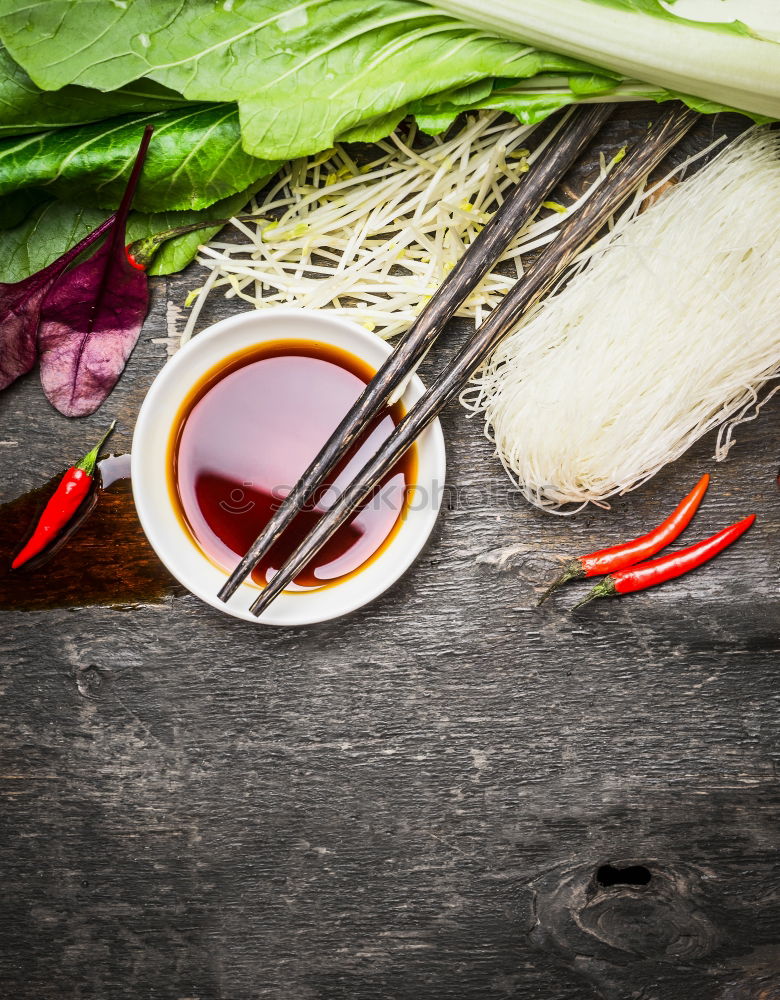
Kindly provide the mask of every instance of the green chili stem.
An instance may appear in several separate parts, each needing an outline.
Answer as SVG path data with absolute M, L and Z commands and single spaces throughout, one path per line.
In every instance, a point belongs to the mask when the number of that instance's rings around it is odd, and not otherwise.
M 73 468 L 83 470 L 88 476 L 93 476 L 96 464 L 101 450 L 106 441 L 113 431 L 116 425 L 116 420 L 114 420 L 95 447 L 82 458 Z
M 127 246 L 127 252 L 139 268 L 147 268 L 160 247 L 169 240 L 188 233 L 204 229 L 225 226 L 234 219 L 243 222 L 249 222 L 261 220 L 261 216 L 233 216 L 229 218 L 207 220 L 165 230 L 140 239 Z

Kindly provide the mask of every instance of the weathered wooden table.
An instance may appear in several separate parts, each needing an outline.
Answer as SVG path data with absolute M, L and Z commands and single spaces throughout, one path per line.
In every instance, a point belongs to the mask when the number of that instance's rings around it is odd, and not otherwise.
M 188 596 L 154 606 L 5 613 L 0 637 L 3 707 L 0 722 L 0 998 L 198 998 L 202 1000 L 451 1000 L 638 998 L 645 1000 L 769 1000 L 780 997 L 780 914 L 777 842 L 777 721 L 780 398 L 756 422 L 741 427 L 729 461 L 715 466 L 711 436 L 635 494 L 571 520 L 542 515 L 514 496 L 478 425 L 453 406 L 445 415 L 450 493 L 433 539 L 413 570 L 384 597 L 349 618 L 312 628 L 274 631 L 230 620 Z M 659 520 L 707 469 L 714 484 L 695 523 L 698 538 L 754 510 L 760 520 L 744 540 L 709 567 L 664 589 L 570 613 L 573 590 L 537 610 L 534 589 L 554 568 L 550 558 L 632 536 Z M 41 482 L 88 443 L 111 415 L 121 422 L 113 447 L 128 448 L 138 407 L 165 354 L 152 340 L 181 321 L 176 308 L 200 279 L 196 270 L 156 283 L 153 309 L 127 373 L 104 410 L 86 422 L 65 421 L 46 405 L 34 375 L 0 397 L 2 500 Z M 424 376 L 439 368 L 466 328 L 455 325 L 448 346 L 428 361 Z M 215 300 L 206 321 L 236 307 Z M 618 122 L 607 136 L 614 146 L 626 129 Z

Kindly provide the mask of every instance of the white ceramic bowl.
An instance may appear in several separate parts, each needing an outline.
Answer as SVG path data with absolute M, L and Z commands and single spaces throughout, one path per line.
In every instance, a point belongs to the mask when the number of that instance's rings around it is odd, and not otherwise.
M 260 591 L 254 581 L 243 584 L 227 604 L 216 597 L 227 576 L 202 553 L 176 511 L 169 489 L 169 441 L 180 406 L 204 375 L 229 356 L 261 343 L 283 339 L 312 340 L 328 343 L 358 356 L 376 370 L 392 350 L 389 345 L 361 327 L 323 311 L 277 308 L 248 312 L 225 319 L 197 335 L 167 363 L 153 383 L 141 407 L 134 433 L 131 464 L 133 494 L 140 520 L 149 541 L 166 567 L 189 591 L 217 609 L 255 624 L 259 621 L 248 609 Z M 436 521 L 445 480 L 446 466 L 444 439 L 438 420 L 418 438 L 417 486 L 403 520 L 385 549 L 356 574 L 317 590 L 281 593 L 259 620 L 264 625 L 300 625 L 324 621 L 350 612 L 376 598 L 407 570 L 423 547 Z M 425 386 L 415 375 L 401 400 L 407 409 L 422 395 Z

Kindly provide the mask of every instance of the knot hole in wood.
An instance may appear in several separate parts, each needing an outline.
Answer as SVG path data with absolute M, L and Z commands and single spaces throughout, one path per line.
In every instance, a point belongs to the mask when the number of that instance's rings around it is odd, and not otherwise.
M 647 859 L 615 859 L 608 862 L 587 862 L 548 872 L 534 883 L 535 923 L 530 933 L 531 939 L 539 949 L 556 952 L 567 964 L 603 984 L 615 978 L 621 979 L 630 967 L 644 966 L 648 973 L 653 966 L 687 968 L 694 967 L 719 946 L 722 936 L 709 911 L 703 872 L 693 866 L 677 862 L 663 863 Z
M 616 886 L 632 886 L 636 887 L 645 886 L 651 882 L 652 874 L 645 865 L 633 865 L 623 868 L 618 868 L 610 864 L 604 864 L 597 869 L 594 876 L 597 886 L 601 888 Z

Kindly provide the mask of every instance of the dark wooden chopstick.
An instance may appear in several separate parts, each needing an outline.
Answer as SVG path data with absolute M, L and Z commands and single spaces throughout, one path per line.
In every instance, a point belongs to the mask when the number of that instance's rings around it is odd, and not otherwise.
M 218 593 L 219 598 L 227 602 L 252 571 L 263 554 L 273 545 L 374 418 L 387 407 L 396 392 L 419 364 L 461 304 L 485 276 L 518 232 L 537 212 L 541 203 L 576 160 L 614 109 L 614 105 L 603 104 L 575 108 L 561 135 L 544 155 L 510 191 L 497 211 L 432 297 L 426 308 L 402 338 L 300 479 L 274 513 Z
M 458 395 L 476 369 L 515 326 L 529 308 L 539 300 L 578 251 L 590 241 L 642 180 L 684 136 L 699 118 L 699 114 L 676 104 L 668 109 L 646 136 L 613 170 L 563 230 L 529 268 L 457 354 L 452 363 L 397 425 L 376 454 L 364 467 L 271 580 L 250 609 L 258 616 L 306 565 L 338 528 L 346 522 L 371 494 L 380 480 L 395 464 L 446 404 Z

